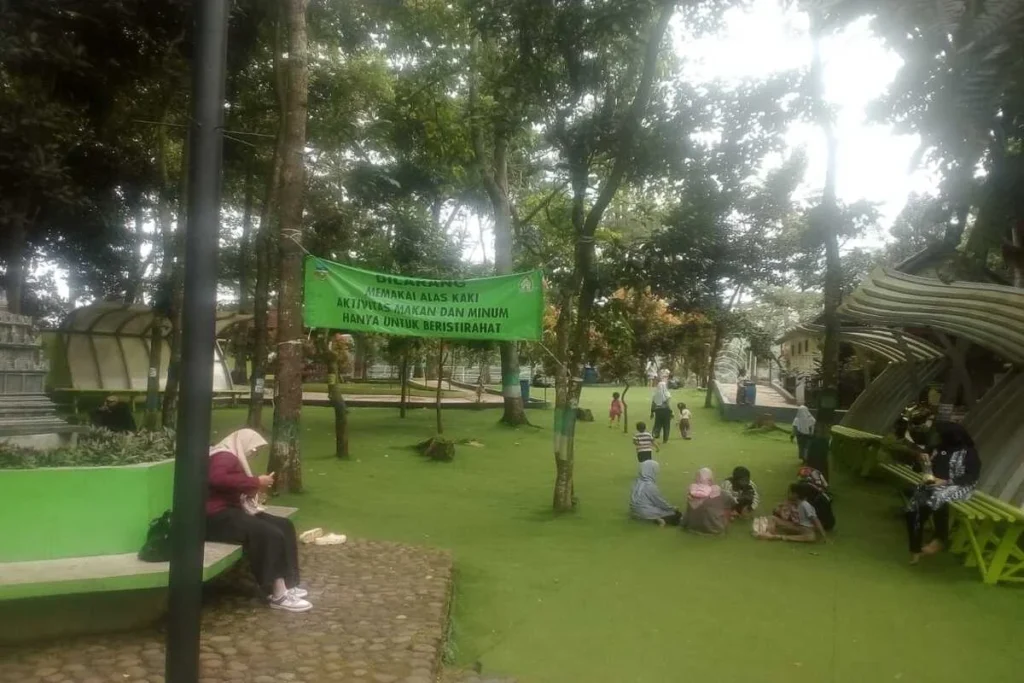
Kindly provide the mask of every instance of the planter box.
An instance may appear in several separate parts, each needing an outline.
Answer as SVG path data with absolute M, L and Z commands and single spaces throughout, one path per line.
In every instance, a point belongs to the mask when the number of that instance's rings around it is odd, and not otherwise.
M 149 522 L 171 507 L 173 483 L 173 459 L 159 462 L 117 467 L 82 467 L 0 470 L 0 563 L 130 553 L 138 551 L 145 540 Z

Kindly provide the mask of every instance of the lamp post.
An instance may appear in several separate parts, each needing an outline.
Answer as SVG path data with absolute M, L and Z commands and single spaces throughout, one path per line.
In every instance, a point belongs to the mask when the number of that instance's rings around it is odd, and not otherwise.
M 198 683 L 202 578 L 205 525 L 204 505 L 211 417 L 217 281 L 217 255 L 221 183 L 223 110 L 225 81 L 229 0 L 205 0 L 194 3 L 194 50 L 192 68 L 192 97 L 185 239 L 185 271 L 182 316 L 181 407 L 177 424 L 169 586 L 169 609 L 166 646 L 166 679 L 168 683 Z

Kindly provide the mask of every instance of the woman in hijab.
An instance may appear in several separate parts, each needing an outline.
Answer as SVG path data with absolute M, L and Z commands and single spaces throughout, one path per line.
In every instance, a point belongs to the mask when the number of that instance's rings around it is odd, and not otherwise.
M 727 529 L 735 499 L 715 484 L 712 471 L 708 468 L 702 468 L 697 472 L 694 482 L 688 489 L 687 506 L 682 523 L 684 529 L 702 534 L 717 535 L 724 533 Z
M 796 439 L 798 446 L 798 454 L 801 461 L 806 463 L 809 453 L 810 446 L 814 432 L 816 421 L 814 417 L 810 412 L 806 405 L 802 405 L 798 408 L 796 416 L 792 424 L 792 431 L 790 441 Z
M 661 370 L 660 379 L 652 397 L 651 416 L 654 420 L 653 434 L 656 440 L 661 434 L 664 444 L 668 441 L 672 422 L 671 393 L 668 387 L 668 382 L 670 375 L 669 370 Z
M 308 593 L 299 587 L 298 551 L 295 528 L 289 520 L 267 514 L 259 504 L 257 495 L 273 486 L 274 474 L 254 476 L 248 461 L 260 447 L 267 445 L 266 440 L 253 429 L 241 429 L 230 434 L 209 450 L 208 494 L 206 504 L 206 541 L 241 544 L 260 587 L 269 598 L 270 608 L 294 612 L 307 612 L 312 606 L 305 598 Z
M 937 422 L 935 428 L 939 438 L 939 444 L 930 455 L 923 455 L 924 482 L 915 488 L 908 502 L 906 516 L 911 564 L 917 564 L 922 553 L 930 555 L 939 552 L 948 541 L 949 527 L 949 503 L 969 499 L 980 476 L 981 462 L 972 438 L 962 425 L 950 422 Z M 924 525 L 929 517 L 933 518 L 936 537 L 927 546 L 922 546 Z
M 652 521 L 663 527 L 667 525 L 678 525 L 681 517 L 680 511 L 665 500 L 656 484 L 656 480 L 660 467 L 656 460 L 645 460 L 639 464 L 639 472 L 632 489 L 630 500 L 630 514 L 633 519 Z

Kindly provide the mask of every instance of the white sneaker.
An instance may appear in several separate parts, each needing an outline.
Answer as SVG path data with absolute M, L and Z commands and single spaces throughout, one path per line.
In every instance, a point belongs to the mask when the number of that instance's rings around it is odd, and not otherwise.
M 325 534 L 322 528 L 313 528 L 301 533 L 299 536 L 300 543 L 308 544 L 314 543 L 319 538 Z
M 336 545 L 344 544 L 347 540 L 347 536 L 343 534 L 337 534 L 331 533 L 317 538 L 314 542 L 317 546 Z
M 298 587 L 292 587 L 294 588 L 288 589 L 287 594 L 297 599 L 302 599 L 306 598 L 309 594 L 308 590 Z
M 305 600 L 296 597 L 286 592 L 282 597 L 271 600 L 269 605 L 271 609 L 275 609 L 298 613 L 309 611 L 312 607 L 312 604 Z

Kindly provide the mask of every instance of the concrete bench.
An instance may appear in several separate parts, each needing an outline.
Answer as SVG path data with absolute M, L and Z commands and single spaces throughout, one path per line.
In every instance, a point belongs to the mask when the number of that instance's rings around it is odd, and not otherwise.
M 170 563 L 153 563 L 140 561 L 135 553 L 0 563 L 0 601 L 28 598 L 93 593 L 128 591 L 167 587 Z M 203 581 L 209 580 L 225 571 L 242 557 L 242 547 L 237 545 L 218 543 L 205 543 Z M 289 518 L 296 512 L 296 508 L 268 506 L 266 511 L 270 514 Z
M 1001 582 L 1024 583 L 1024 552 L 1019 545 L 1019 539 L 1024 530 L 1024 511 L 982 492 L 975 491 L 969 500 L 950 503 L 951 519 L 950 552 L 964 556 L 965 567 L 978 567 L 983 583 L 992 584 Z M 923 476 L 905 465 L 896 463 L 879 464 L 879 470 L 904 482 L 915 486 L 923 482 Z

